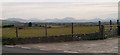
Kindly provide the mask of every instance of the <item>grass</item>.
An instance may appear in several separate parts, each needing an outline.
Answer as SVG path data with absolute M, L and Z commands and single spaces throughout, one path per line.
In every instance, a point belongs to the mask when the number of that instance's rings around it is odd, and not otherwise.
M 103 26 L 105 27 L 105 30 L 110 30 L 110 26 L 108 25 Z M 113 25 L 112 28 L 113 30 L 117 29 L 117 25 Z
M 41 27 L 23 27 L 23 29 L 19 29 L 18 31 L 19 35 L 19 37 L 25 38 L 23 37 L 32 37 L 45 36 L 45 28 Z M 70 26 L 68 27 L 54 27 L 46 29 L 48 30 L 48 36 L 55 35 L 69 34 L 71 34 L 71 27 Z M 75 26 L 74 29 L 74 33 L 80 33 L 84 34 L 85 33 L 89 33 L 98 32 L 98 26 Z M 11 38 L 16 37 L 15 28 L 3 28 L 2 31 L 2 37 L 4 37 Z M 107 29 L 109 29 L 108 26 Z

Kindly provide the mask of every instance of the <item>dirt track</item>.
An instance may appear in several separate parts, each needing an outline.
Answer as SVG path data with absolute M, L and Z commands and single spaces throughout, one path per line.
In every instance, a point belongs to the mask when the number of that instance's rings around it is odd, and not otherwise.
M 118 53 L 118 38 L 108 38 L 110 39 L 101 40 L 87 41 L 81 41 L 69 42 L 55 43 L 46 43 L 32 44 L 18 45 L 15 46 L 20 47 L 26 47 L 33 48 L 37 49 L 50 50 L 62 51 L 70 53 L 70 52 L 73 53 L 71 52 L 84 53 Z

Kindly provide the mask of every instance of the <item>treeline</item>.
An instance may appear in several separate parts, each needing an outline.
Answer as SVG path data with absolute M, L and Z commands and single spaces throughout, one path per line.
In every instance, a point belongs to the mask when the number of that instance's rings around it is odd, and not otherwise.
M 5 28 L 10 27 L 14 27 L 14 25 L 4 25 L 1 27 Z
M 4 28 L 17 27 L 45 27 L 46 24 L 48 26 L 46 27 L 58 26 L 62 26 L 66 27 L 71 26 L 71 23 L 35 23 L 30 22 L 26 23 L 18 24 L 6 25 L 1 26 Z M 74 23 L 74 26 L 99 26 L 99 24 L 97 23 L 88 22 L 90 23 L 85 22 L 87 23 Z M 101 23 L 104 25 L 110 25 L 104 22 Z M 112 25 L 117 25 L 114 23 L 112 23 Z

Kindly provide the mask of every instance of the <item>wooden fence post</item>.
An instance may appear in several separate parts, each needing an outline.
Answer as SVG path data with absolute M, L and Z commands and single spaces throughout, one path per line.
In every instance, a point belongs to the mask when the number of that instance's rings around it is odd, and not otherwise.
M 112 21 L 110 19 L 110 32 L 112 29 Z
M 100 32 L 101 25 L 101 21 L 99 21 L 99 30 Z
M 72 22 L 72 26 L 71 33 L 73 37 L 73 32 L 74 34 L 73 29 L 73 24 Z
M 45 24 L 45 35 L 47 38 L 47 24 Z
M 18 27 L 16 27 L 16 36 L 18 39 Z

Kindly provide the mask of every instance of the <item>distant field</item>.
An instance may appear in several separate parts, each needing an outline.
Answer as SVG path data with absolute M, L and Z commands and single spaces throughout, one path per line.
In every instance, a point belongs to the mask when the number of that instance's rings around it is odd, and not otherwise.
M 18 30 L 18 33 L 19 33 L 19 37 L 23 37 L 24 38 L 24 37 L 38 37 L 38 36 L 45 36 L 45 28 L 42 27 L 22 27 L 23 28 Z M 62 34 L 71 34 L 71 27 L 69 26 L 69 27 L 52 27 L 52 28 L 48 28 L 48 36 L 51 36 L 51 35 L 62 35 Z M 93 33 L 93 32 L 98 32 L 99 29 L 98 29 L 98 26 L 76 26 L 74 27 L 74 33 Z M 2 37 L 9 37 L 10 38 L 16 37 L 16 34 L 15 34 L 15 28 L 4 28 L 2 29 Z M 108 27 L 107 29 L 109 29 Z M 108 26 L 109 27 L 109 26 Z M 114 28 L 115 28 L 115 27 Z

